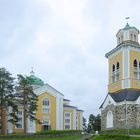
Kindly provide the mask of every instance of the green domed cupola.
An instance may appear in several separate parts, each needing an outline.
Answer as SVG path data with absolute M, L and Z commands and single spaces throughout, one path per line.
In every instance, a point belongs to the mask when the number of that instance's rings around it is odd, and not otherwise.
M 31 85 L 44 85 L 44 82 L 39 78 L 35 76 L 33 70 L 29 73 L 32 75 L 28 76 L 28 80 L 29 79 Z

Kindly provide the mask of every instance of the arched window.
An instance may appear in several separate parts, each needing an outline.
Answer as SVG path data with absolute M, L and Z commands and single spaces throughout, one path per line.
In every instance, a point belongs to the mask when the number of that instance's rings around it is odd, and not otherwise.
M 134 35 L 134 41 L 136 41 L 136 35 Z
M 49 106 L 49 101 L 46 97 L 45 99 L 44 97 L 42 105 L 45 106 Z
M 119 79 L 119 74 L 120 76 L 119 70 L 120 66 L 118 61 L 117 63 L 116 68 L 116 81 L 120 80 Z
M 108 124 L 106 124 L 107 128 L 112 128 L 113 126 L 113 115 L 112 111 L 108 111 L 107 116 L 107 118 L 106 123 Z
M 134 79 L 138 79 L 138 64 L 136 58 L 133 63 L 134 69 Z
M 113 63 L 112 68 L 112 83 L 116 82 L 115 81 L 115 65 Z
M 116 71 L 115 70 L 115 65 L 113 64 L 112 68 L 112 72 Z
M 122 42 L 120 40 L 120 36 L 118 39 L 118 43 Z
M 42 112 L 47 114 L 48 113 L 50 112 L 50 102 L 48 98 L 43 98 L 42 103 Z
M 134 68 L 137 68 L 137 60 L 135 58 L 134 62 L 133 66 L 134 64 Z
M 120 67 L 119 62 L 117 62 L 117 71 Z

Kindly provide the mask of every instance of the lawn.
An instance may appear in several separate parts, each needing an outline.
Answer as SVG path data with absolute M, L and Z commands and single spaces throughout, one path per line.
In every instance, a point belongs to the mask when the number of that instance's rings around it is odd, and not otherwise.
M 95 137 L 94 137 L 90 140 L 104 140 L 103 137 L 99 136 Z M 140 137 L 130 137 L 130 139 L 128 140 L 140 140 Z
M 80 135 L 78 136 L 70 136 L 64 137 L 50 138 L 1 138 L 0 140 L 77 140 L 81 138 L 82 137 L 84 136 Z

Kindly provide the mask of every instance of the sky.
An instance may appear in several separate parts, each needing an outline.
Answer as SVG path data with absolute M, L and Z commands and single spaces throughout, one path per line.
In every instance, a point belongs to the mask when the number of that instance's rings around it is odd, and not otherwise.
M 100 112 L 99 108 L 107 94 L 108 76 L 108 62 L 104 55 L 116 46 L 116 35 L 117 31 L 126 25 L 125 17 L 130 17 L 129 24 L 140 29 L 140 7 L 139 9 L 140 1 L 138 0 L 85 0 L 0 0 L 0 67 L 4 67 L 15 76 L 18 74 L 29 75 L 32 67 L 36 76 L 41 78 L 46 83 L 47 83 L 65 95 L 65 98 L 71 100 L 71 105 L 76 106 L 84 110 L 84 115 L 87 119 L 90 113 L 96 115 Z

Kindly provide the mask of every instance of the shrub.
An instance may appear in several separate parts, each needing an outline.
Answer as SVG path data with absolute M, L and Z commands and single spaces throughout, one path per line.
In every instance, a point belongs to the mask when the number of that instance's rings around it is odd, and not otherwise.
M 45 131 L 37 132 L 36 134 L 46 135 L 49 134 L 55 135 L 60 134 L 65 134 L 74 133 L 72 134 L 77 133 L 81 133 L 81 130 L 47 130 Z
M 129 135 L 115 134 L 101 134 L 102 137 L 106 140 L 128 140 L 130 138 Z

